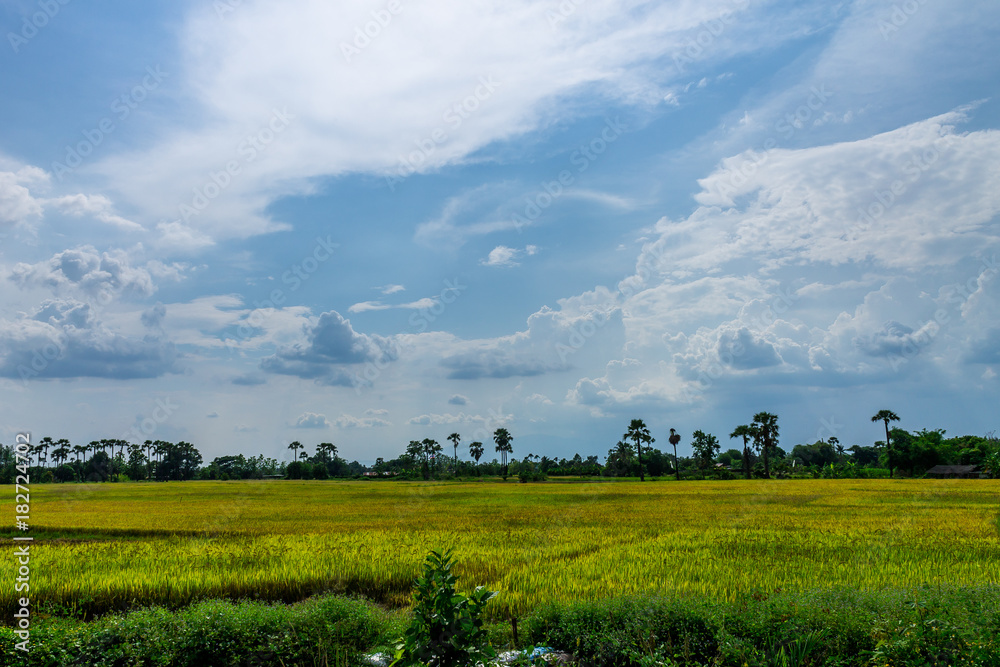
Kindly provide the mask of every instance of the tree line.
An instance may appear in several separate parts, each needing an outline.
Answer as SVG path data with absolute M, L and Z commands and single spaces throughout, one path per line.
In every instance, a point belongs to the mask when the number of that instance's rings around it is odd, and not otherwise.
M 834 436 L 808 444 L 795 444 L 789 452 L 779 447 L 778 415 L 758 411 L 749 423 L 735 426 L 728 438 L 743 446 L 723 451 L 717 436 L 699 429 L 690 434 L 691 456 L 679 458 L 677 448 L 683 437 L 672 427 L 666 440 L 673 451 L 664 452 L 653 446 L 656 441 L 643 419 L 632 419 L 625 432 L 601 462 L 598 456 L 555 458 L 528 453 L 519 460 L 513 457 L 513 436 L 505 427 L 494 430 L 491 444 L 473 441 L 467 445 L 468 459 L 460 458 L 461 434 L 454 432 L 447 436 L 451 453 L 435 439 L 411 440 L 400 455 L 392 459 L 378 458 L 371 467 L 343 459 L 335 443 L 319 443 L 311 454 L 300 441 L 291 442 L 292 462 L 241 454 L 220 456 L 204 466 L 202 455 L 192 443 L 147 440 L 141 445 L 111 438 L 73 446 L 68 440 L 44 437 L 31 446 L 33 482 L 44 482 L 214 479 L 218 480 L 279 478 L 314 479 L 370 477 L 413 479 L 442 479 L 477 476 L 515 477 L 524 482 L 562 476 L 618 477 L 694 479 L 771 478 L 776 476 L 865 477 L 920 476 L 936 465 L 974 465 L 993 477 L 1000 477 L 1000 443 L 994 435 L 946 438 L 944 429 L 910 432 L 889 426 L 901 418 L 890 410 L 879 410 L 870 421 L 883 424 L 885 439 L 868 446 L 845 446 Z M 12 483 L 17 470 L 13 448 L 0 445 L 0 483 Z M 488 461 L 481 460 L 490 448 L 500 457 Z

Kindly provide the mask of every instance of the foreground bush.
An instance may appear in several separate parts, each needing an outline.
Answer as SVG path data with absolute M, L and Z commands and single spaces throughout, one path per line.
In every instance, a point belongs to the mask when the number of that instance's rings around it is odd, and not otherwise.
M 580 666 L 803 667 L 1000 667 L 1000 586 L 877 591 L 840 590 L 749 595 L 734 604 L 693 597 L 618 598 L 586 603 L 544 605 L 519 621 L 519 647 L 546 646 L 572 655 Z M 150 609 L 104 617 L 89 623 L 68 619 L 34 619 L 29 655 L 14 651 L 15 636 L 10 628 L 0 628 L 0 665 L 68 667 L 153 666 L 345 666 L 362 664 L 362 652 L 386 651 L 412 621 L 364 602 L 328 595 L 294 605 L 208 601 L 176 611 Z M 496 649 L 511 641 L 509 621 L 485 628 Z M 486 639 L 473 622 L 467 637 L 482 644 Z M 432 593 L 449 587 L 429 586 L 427 600 L 444 600 Z M 474 615 L 452 614 L 457 628 Z M 437 618 L 415 622 L 428 628 Z M 477 653 L 465 642 L 466 656 Z
M 625 665 L 711 665 L 739 667 L 849 667 L 853 666 L 926 667 L 1000 667 L 1000 586 L 969 588 L 925 588 L 908 591 L 871 592 L 840 590 L 749 596 L 737 604 L 676 597 L 626 599 L 570 604 L 551 604 L 537 610 L 524 622 L 528 641 L 574 654 L 579 664 L 598 667 Z
M 457 577 L 451 573 L 452 564 L 450 552 L 442 553 L 433 550 L 425 560 L 422 575 L 416 580 L 413 600 L 414 606 L 410 626 L 400 641 L 392 667 L 446 667 L 483 664 L 496 655 L 487 641 L 487 633 L 483 627 L 482 615 L 486 605 L 496 594 L 479 586 L 468 597 L 456 591 Z
M 157 608 L 107 616 L 90 623 L 66 619 L 36 620 L 32 627 L 29 654 L 14 649 L 14 635 L 9 628 L 0 628 L 0 664 L 49 667 L 78 666 L 110 667 L 153 666 L 188 667 L 298 665 L 343 665 L 356 663 L 362 651 L 374 646 L 388 631 L 388 616 L 368 603 L 334 596 L 323 596 L 292 606 L 245 602 L 205 601 L 174 612 Z

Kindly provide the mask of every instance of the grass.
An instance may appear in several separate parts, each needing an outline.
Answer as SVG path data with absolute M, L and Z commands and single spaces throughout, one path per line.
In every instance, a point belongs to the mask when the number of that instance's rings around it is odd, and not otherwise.
M 484 585 L 501 593 L 489 608 L 493 618 L 521 615 L 548 602 L 596 601 L 610 596 L 692 594 L 704 599 L 734 602 L 751 593 L 827 589 L 885 590 L 928 585 L 969 586 L 1000 583 L 1000 539 L 995 522 L 1000 499 L 1000 480 L 798 480 L 794 481 L 501 484 L 497 482 L 194 482 L 161 484 L 39 485 L 32 488 L 31 598 L 49 613 L 81 617 L 155 604 L 176 607 L 211 598 L 293 602 L 326 591 L 359 594 L 393 606 L 405 605 L 424 556 L 433 548 L 454 548 L 462 586 Z M 0 590 L 0 607 L 13 611 L 16 596 L 12 586 Z M 0 567 L 14 572 L 13 547 L 5 540 Z

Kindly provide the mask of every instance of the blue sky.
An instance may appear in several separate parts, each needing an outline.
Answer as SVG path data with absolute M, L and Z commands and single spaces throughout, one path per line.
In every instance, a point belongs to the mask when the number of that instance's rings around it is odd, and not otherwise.
M 238 451 L 288 458 L 287 443 L 334 441 L 348 458 L 368 461 L 401 453 L 409 440 L 460 433 L 467 444 L 505 425 L 514 435 L 515 454 L 605 454 L 634 417 L 644 418 L 661 442 L 671 426 L 686 436 L 699 427 L 721 438 L 761 409 L 778 413 L 785 446 L 835 435 L 846 444 L 871 444 L 880 434 L 868 417 L 884 407 L 901 414 L 903 428 L 981 434 L 995 429 L 1000 365 L 998 238 L 1000 202 L 999 6 L 991 2 L 794 2 L 772 1 L 359 2 L 343 7 L 314 2 L 101 3 L 3 0 L 0 54 L 0 385 L 4 386 L 0 441 L 22 430 L 84 442 L 103 437 L 192 441 L 208 458 Z

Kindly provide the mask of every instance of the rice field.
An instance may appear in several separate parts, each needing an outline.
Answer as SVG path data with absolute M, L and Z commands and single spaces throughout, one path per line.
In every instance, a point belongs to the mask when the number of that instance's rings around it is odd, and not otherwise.
M 837 587 L 880 589 L 922 585 L 1000 583 L 1000 539 L 997 526 L 1000 481 L 876 480 L 735 481 L 731 482 L 559 482 L 535 484 L 484 482 L 207 482 L 33 486 L 31 495 L 32 527 L 31 594 L 34 605 L 43 601 L 59 612 L 99 612 L 153 604 L 180 605 L 203 597 L 252 598 L 292 601 L 326 590 L 358 593 L 388 604 L 405 604 L 422 559 L 430 549 L 454 548 L 464 585 L 482 584 L 501 593 L 491 606 L 493 616 L 522 613 L 549 599 L 578 600 L 634 593 L 685 592 L 731 600 L 749 592 Z M 16 571 L 10 540 L 0 552 L 4 572 Z M 2 606 L 13 610 L 15 593 L 11 585 L 2 589 Z

